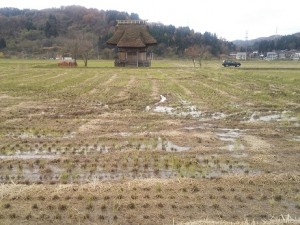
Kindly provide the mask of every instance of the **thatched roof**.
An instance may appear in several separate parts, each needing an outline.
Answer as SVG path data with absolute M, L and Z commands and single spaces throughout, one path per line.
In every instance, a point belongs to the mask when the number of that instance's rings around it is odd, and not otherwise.
M 122 21 L 117 24 L 115 31 L 113 35 L 107 42 L 107 44 L 114 45 L 115 45 L 120 48 L 141 48 L 156 44 L 157 42 L 151 35 L 148 31 L 148 28 L 145 22 L 133 21 Z

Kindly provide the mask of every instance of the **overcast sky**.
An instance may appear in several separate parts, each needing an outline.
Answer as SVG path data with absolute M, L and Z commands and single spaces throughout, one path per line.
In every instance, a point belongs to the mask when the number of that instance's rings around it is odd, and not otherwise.
M 25 8 L 36 9 L 41 9 L 71 5 L 78 5 L 90 8 L 94 8 L 106 10 L 113 10 L 124 11 L 130 13 L 137 13 L 141 19 L 149 20 L 147 22 L 161 22 L 166 25 L 171 24 L 177 26 L 188 26 L 198 32 L 204 33 L 206 31 L 217 34 L 218 38 L 224 38 L 230 41 L 238 39 L 245 40 L 247 31 L 249 40 L 255 38 L 268 36 L 276 34 L 283 35 L 300 32 L 300 0 L 185 0 L 181 1 L 171 0 L 74 0 L 17 0 L 0 0 L 0 8 L 5 7 L 15 7 L 21 9 Z

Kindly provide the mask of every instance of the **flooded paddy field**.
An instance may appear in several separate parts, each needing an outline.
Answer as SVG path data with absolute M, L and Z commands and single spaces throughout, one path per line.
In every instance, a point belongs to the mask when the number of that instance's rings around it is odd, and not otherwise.
M 260 222 L 288 215 L 292 218 L 300 218 L 300 64 L 296 62 L 245 62 L 241 68 L 222 68 L 219 61 L 203 62 L 203 68 L 192 68 L 189 61 L 155 61 L 152 68 L 121 68 L 105 67 L 100 62 L 92 61 L 93 68 L 75 68 L 65 69 L 57 68 L 46 61 L 24 61 L 0 60 L 0 224 L 175 224 L 204 220 L 238 222 L 247 220 Z

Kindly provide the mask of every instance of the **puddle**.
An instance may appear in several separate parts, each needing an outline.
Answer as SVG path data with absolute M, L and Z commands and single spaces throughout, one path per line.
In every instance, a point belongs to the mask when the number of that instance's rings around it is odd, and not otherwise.
M 288 140 L 300 142 L 300 136 L 296 136 L 288 138 Z
M 120 132 L 118 133 L 114 133 L 115 136 L 128 137 L 129 137 L 133 135 L 131 132 Z
M 175 144 L 170 141 L 166 141 L 165 143 L 164 141 L 164 147 L 166 151 L 170 152 L 177 151 L 175 152 L 187 151 L 191 149 L 190 147 L 179 146 Z
M 212 115 L 213 120 L 214 119 L 222 119 L 226 117 L 226 114 L 218 112 L 214 113 Z
M 155 103 L 153 107 L 149 106 L 146 106 L 145 110 L 148 111 L 152 110 L 154 112 L 161 113 L 165 113 L 171 115 L 180 116 L 185 117 L 190 116 L 194 118 L 200 117 L 202 116 L 202 112 L 198 110 L 196 106 L 193 106 L 189 105 L 189 103 L 185 101 L 182 101 L 182 107 L 181 107 L 161 106 L 160 104 L 165 103 L 167 100 L 166 96 L 160 95 L 160 101 L 156 103 Z
M 207 129 L 205 130 L 210 130 L 214 129 L 215 125 L 214 125 L 210 123 L 205 122 L 201 122 L 201 125 L 194 126 L 190 126 L 184 127 L 181 129 L 191 131 L 198 130 L 202 130 Z
M 22 139 L 37 138 L 35 137 L 37 136 L 32 133 L 23 133 L 19 135 L 18 138 Z
M 161 95 L 160 96 L 160 101 L 156 104 L 164 103 L 167 99 L 165 96 Z
M 219 112 L 211 113 L 207 112 L 207 113 L 200 111 L 194 104 L 193 106 L 190 102 L 180 99 L 181 103 L 180 106 L 173 107 L 171 106 L 161 105 L 161 104 L 166 102 L 167 100 L 166 96 L 160 95 L 160 101 L 156 103 L 152 106 L 146 106 L 145 110 L 147 111 L 151 111 L 159 113 L 164 113 L 170 115 L 182 117 L 187 117 L 198 118 L 202 120 L 205 120 L 216 119 L 216 120 L 225 118 L 226 114 Z
M 292 122 L 299 122 L 299 119 L 290 115 L 292 113 L 287 111 L 279 112 L 270 111 L 267 115 L 260 115 L 259 113 L 255 112 L 251 115 L 248 121 L 251 122 L 258 122 L 256 121 L 269 122 L 285 121 Z
M 217 158 L 210 158 L 199 156 L 198 155 L 197 160 L 202 166 L 202 177 L 209 178 L 213 178 L 220 177 L 228 175 L 233 175 L 244 174 L 253 175 L 261 173 L 260 170 L 251 168 L 248 163 L 244 162 L 235 162 L 233 161 L 229 162 L 229 161 L 225 163 L 221 161 Z M 244 155 L 243 153 L 242 155 L 238 155 L 240 158 L 245 156 Z
M 218 136 L 220 140 L 230 142 L 234 142 L 240 135 L 240 130 L 238 129 L 220 129 L 221 133 L 217 133 L 217 137 Z
M 183 117 L 187 117 L 190 116 L 194 118 L 199 118 L 203 116 L 202 112 L 198 110 L 195 106 L 184 106 L 183 108 L 177 107 L 176 108 L 168 106 L 155 106 L 153 109 L 154 112 L 163 113 L 165 113 L 171 115 Z
M 72 153 L 76 155 L 85 155 L 90 154 L 96 151 L 97 152 L 101 153 L 103 154 L 108 153 L 110 148 L 108 146 L 104 145 L 99 145 L 95 146 L 89 145 L 91 146 L 82 146 L 78 148 L 73 148 L 73 150 L 70 150 L 69 153 Z M 64 151 L 64 152 L 68 153 L 65 151 Z
M 160 96 L 160 101 L 154 104 L 154 105 L 158 105 L 165 102 L 167 99 L 165 96 L 161 95 Z M 159 109 L 155 109 L 158 107 L 155 107 L 154 110 L 159 110 L 155 112 L 166 112 L 169 110 L 167 109 L 163 109 L 163 107 L 160 108 L 162 109 L 157 108 Z M 152 110 L 151 109 L 151 108 L 150 106 L 146 106 L 145 110 L 148 111 Z M 166 107 L 168 108 L 173 109 L 172 107 Z
M 203 113 L 200 111 L 194 106 L 188 106 L 183 110 L 187 110 L 179 113 L 177 113 L 181 116 L 187 117 L 188 116 L 192 116 L 194 118 L 198 118 L 203 116 Z
M 63 139 L 70 139 L 75 138 L 76 134 L 76 132 L 69 132 L 71 133 L 67 133 L 62 136 Z
M 65 154 L 72 155 L 85 155 L 92 154 L 97 152 L 98 153 L 105 154 L 109 152 L 112 146 L 108 146 L 99 144 L 94 144 L 96 145 L 89 145 L 71 146 L 73 147 L 68 146 L 64 146 L 56 148 L 52 146 L 50 150 L 49 148 L 51 147 L 38 147 L 31 150 L 17 151 L 8 151 L 4 154 L 0 154 L 0 159 L 25 159 L 23 160 L 30 159 L 50 159 L 58 157 Z
M 191 149 L 191 147 L 185 146 L 181 146 L 177 145 L 172 142 L 168 140 L 162 140 L 159 136 L 157 146 L 158 151 L 159 150 L 163 150 L 169 152 L 178 152 L 187 151 Z
M 174 115 L 176 110 L 172 107 L 162 106 L 157 106 L 152 110 L 155 112 L 163 113 L 172 114 Z
M 59 157 L 59 155 L 47 154 L 49 155 L 39 155 L 32 153 L 21 153 L 23 154 L 6 155 L 0 155 L 0 159 L 21 159 L 25 160 L 32 159 L 53 159 Z
M 57 138 L 70 139 L 75 138 L 76 134 L 76 132 L 74 132 L 66 133 L 61 136 L 60 135 L 55 133 L 51 134 L 42 134 L 36 133 L 32 131 L 28 132 L 25 132 L 17 134 L 9 133 L 5 136 L 10 137 L 15 137 L 21 139 L 34 139 Z
M 17 167 L 13 167 L 10 171 L 9 175 L 0 175 L 0 182 L 8 183 L 13 182 L 15 183 L 20 182 L 51 182 L 86 183 L 99 180 L 106 181 L 132 179 L 159 178 L 170 178 L 178 176 L 178 169 L 171 168 L 171 167 L 167 169 L 163 168 L 159 168 L 139 169 L 132 167 L 125 169 L 126 170 L 117 169 L 114 171 L 108 171 L 100 167 L 96 167 L 94 171 L 91 171 L 87 169 L 83 169 L 79 166 L 72 167 L 72 169 L 68 171 L 68 169 L 64 168 L 64 165 L 53 165 L 55 164 L 46 165 L 42 168 L 38 165 L 34 165 L 31 167 L 25 164 L 23 164 L 21 169 Z M 190 174 L 186 174 L 187 177 Z
M 220 132 L 217 133 L 218 138 L 222 141 L 227 142 L 228 142 L 227 149 L 232 152 L 234 151 L 238 151 L 246 149 L 245 148 L 245 146 L 241 143 L 239 139 L 241 131 L 240 129 L 220 129 Z
M 185 127 L 182 129 L 191 131 L 196 130 L 203 130 L 207 128 L 208 127 L 202 126 L 197 126 L 193 127 Z
M 237 151 L 241 151 L 245 149 L 245 146 L 241 143 L 237 141 L 236 140 L 233 144 L 229 144 L 228 146 L 228 150 L 232 152 Z

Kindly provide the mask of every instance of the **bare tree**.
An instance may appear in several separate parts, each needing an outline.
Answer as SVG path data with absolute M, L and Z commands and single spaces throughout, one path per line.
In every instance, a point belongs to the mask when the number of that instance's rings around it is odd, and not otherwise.
M 68 43 L 65 43 L 65 52 L 68 52 L 76 62 L 79 58 L 82 58 L 84 62 L 84 66 L 87 67 L 88 61 L 94 51 L 95 41 L 94 42 L 95 38 L 93 36 L 86 34 L 81 34 L 83 33 L 79 34 L 73 34 L 74 37 L 73 40 L 65 41 Z
M 88 60 L 91 54 L 93 53 L 94 49 L 94 39 L 91 35 L 87 35 L 83 34 L 79 37 L 78 44 L 78 51 L 80 55 L 81 55 L 84 62 L 84 66 L 87 67 Z
M 196 61 L 197 59 L 200 69 L 202 66 L 202 59 L 206 54 L 209 50 L 207 46 L 205 46 L 193 45 L 186 49 L 185 50 L 185 55 L 186 55 L 192 59 L 194 67 L 196 67 Z

